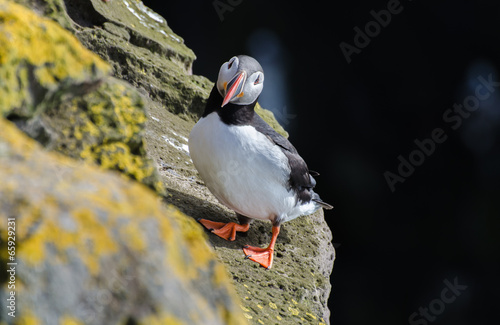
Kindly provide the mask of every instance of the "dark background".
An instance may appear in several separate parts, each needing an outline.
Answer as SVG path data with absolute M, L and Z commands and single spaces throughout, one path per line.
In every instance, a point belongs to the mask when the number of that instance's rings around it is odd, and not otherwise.
M 500 82 L 500 1 L 438 1 L 400 0 L 401 13 L 392 15 L 390 22 L 371 38 L 370 43 L 348 63 L 340 48 L 342 41 L 354 45 L 355 27 L 362 29 L 375 18 L 369 12 L 386 9 L 390 1 L 315 2 L 230 0 L 210 1 L 145 1 L 146 4 L 165 17 L 169 25 L 198 56 L 192 71 L 215 81 L 221 64 L 237 54 L 250 54 L 262 63 L 265 73 L 265 86 L 260 101 L 263 107 L 273 110 L 281 123 L 290 133 L 290 138 L 312 170 L 319 171 L 317 190 L 325 201 L 333 204 L 335 209 L 325 213 L 337 246 L 337 258 L 331 279 L 333 287 L 330 302 L 332 324 L 486 324 L 498 319 L 498 305 L 500 301 L 499 267 L 500 167 L 500 87 L 495 87 L 487 100 L 480 101 L 478 108 L 455 129 L 443 119 L 443 114 L 475 93 L 480 77 Z M 393 193 L 383 175 L 387 171 L 397 174 L 400 155 L 406 159 L 418 148 L 414 141 L 429 138 L 435 128 L 441 128 L 447 137 L 403 182 L 396 183 Z M 452 303 L 439 302 L 446 281 L 464 286 Z M 213 3 L 225 4 L 231 8 L 218 15 Z M 421 307 L 430 309 L 428 319 L 418 314 Z M 446 297 L 451 299 L 453 292 L 447 290 Z

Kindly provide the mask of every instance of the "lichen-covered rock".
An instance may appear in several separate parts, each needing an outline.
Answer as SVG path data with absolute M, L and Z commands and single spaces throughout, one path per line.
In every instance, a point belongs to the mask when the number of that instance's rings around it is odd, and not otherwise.
M 166 23 L 165 19 L 148 8 L 141 1 L 131 0 L 106 1 L 98 0 L 75 0 L 71 1 L 57 0 L 17 0 L 57 21 L 74 33 L 83 44 L 111 64 L 114 76 L 127 81 L 138 89 L 142 89 L 151 98 L 172 112 L 192 117 L 202 112 L 205 100 L 210 90 L 210 82 L 204 77 L 192 75 L 191 70 L 195 55 L 184 43 L 183 39 L 171 31 Z
M 49 20 L 41 19 L 34 13 L 22 7 L 3 0 L 0 4 L 0 92 L 0 114 L 5 115 L 14 115 L 21 118 L 28 118 L 34 115 L 42 102 L 46 102 L 59 92 L 73 90 L 77 87 L 92 86 L 110 72 L 110 67 L 105 62 L 83 47 L 75 37 L 65 31 L 57 24 Z
M 4 244 L 0 253 L 1 264 L 5 266 L 7 262 L 16 262 L 15 289 L 8 289 L 6 276 L 1 277 L 0 299 L 5 302 L 11 291 L 16 291 L 16 318 L 6 315 L 10 311 L 3 307 L 0 313 L 1 324 L 111 324 L 243 324 L 245 320 L 223 266 L 217 261 L 206 243 L 204 234 L 195 222 L 172 207 L 165 208 L 154 193 L 138 183 L 46 150 L 22 133 L 12 124 L 0 117 L 0 238 L 3 243 L 7 242 L 7 217 L 15 221 L 15 254 L 13 260 L 7 260 L 10 256 Z
M 174 34 L 163 19 L 136 0 L 114 0 L 110 1 L 92 0 L 16 0 L 57 22 L 76 35 L 81 42 L 112 66 L 112 75 L 127 82 L 120 82 L 113 78 L 96 76 L 92 87 L 75 87 L 86 91 L 68 98 L 58 99 L 60 104 L 33 118 L 31 124 L 8 117 L 48 147 L 47 137 L 56 135 L 60 142 L 54 142 L 53 148 L 71 157 L 82 156 L 107 166 L 120 166 L 116 169 L 123 171 L 134 165 L 135 157 L 143 158 L 143 150 L 158 166 L 161 183 L 166 186 L 165 200 L 193 218 L 202 217 L 222 221 L 235 220 L 233 212 L 218 203 L 200 180 L 189 156 L 187 141 L 190 131 L 203 109 L 213 83 L 204 77 L 191 75 L 191 66 L 195 56 L 183 43 L 182 38 Z M 326 305 L 330 290 L 329 276 L 331 272 L 335 255 L 331 240 L 331 233 L 321 211 L 312 216 L 299 218 L 283 225 L 276 246 L 274 268 L 267 272 L 251 261 L 245 260 L 241 248 L 245 244 L 266 246 L 270 238 L 270 223 L 255 221 L 247 234 L 238 235 L 235 242 L 227 242 L 215 236 L 209 235 L 210 242 L 229 271 L 241 300 L 241 309 L 251 324 L 315 324 L 328 323 L 329 311 Z M 130 120 L 131 114 L 136 114 L 138 123 L 124 129 L 144 128 L 137 134 L 119 131 L 112 126 Z M 257 112 L 282 134 L 287 135 L 271 114 L 258 106 Z M 130 99 L 130 109 L 123 110 L 127 116 L 121 116 L 121 96 Z M 107 109 L 101 121 L 101 101 Z M 221 58 L 221 62 L 213 62 L 216 67 L 228 58 Z M 139 172 L 143 168 L 130 168 Z M 74 131 L 70 124 L 69 119 L 75 126 Z M 138 89 L 138 95 L 130 85 Z M 186 222 L 187 227 L 196 226 Z M 122 139 L 114 142 L 115 137 Z
M 75 158 L 80 158 L 100 164 L 103 168 L 116 169 L 162 193 L 164 187 L 159 180 L 154 163 L 147 159 L 144 147 L 142 132 L 146 119 L 143 99 L 137 90 L 126 83 L 107 75 L 111 72 L 111 67 L 97 56 L 81 45 L 77 39 L 54 22 L 40 17 L 21 6 L 2 0 L 0 4 L 0 114 L 15 122 L 18 126 L 49 149 L 53 149 Z

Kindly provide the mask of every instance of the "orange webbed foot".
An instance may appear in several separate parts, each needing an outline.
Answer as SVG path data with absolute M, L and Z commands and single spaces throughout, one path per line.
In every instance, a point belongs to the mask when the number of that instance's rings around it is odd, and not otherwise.
M 267 269 L 269 269 L 272 267 L 274 251 L 273 248 L 263 248 L 248 246 L 244 246 L 243 249 L 246 258 L 258 263 L 262 266 Z
M 267 248 L 263 248 L 248 246 L 244 246 L 243 249 L 246 258 L 258 263 L 262 266 L 268 270 L 272 267 L 273 262 L 274 248 L 276 240 L 280 230 L 280 226 L 278 225 L 272 227 L 272 236 L 270 244 Z
M 236 238 L 236 232 L 244 232 L 248 231 L 250 224 L 244 224 L 242 225 L 232 222 L 227 223 L 211 221 L 206 219 L 201 219 L 197 219 L 202 225 L 213 233 L 222 238 L 233 242 Z

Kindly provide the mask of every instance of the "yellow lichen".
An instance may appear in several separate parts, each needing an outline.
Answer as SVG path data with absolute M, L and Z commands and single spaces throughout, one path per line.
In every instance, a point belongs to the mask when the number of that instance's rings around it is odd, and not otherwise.
M 186 241 L 185 249 L 186 247 L 192 257 L 192 263 L 200 268 L 206 268 L 210 262 L 212 253 L 204 241 L 205 236 L 200 227 L 192 218 L 185 218 L 183 214 L 176 210 L 172 212 L 172 217 L 176 220 L 180 227 L 181 232 Z M 219 273 L 216 277 L 216 279 L 220 279 L 223 275 Z M 178 270 L 182 272 L 186 272 L 186 270 Z M 217 280 L 220 284 L 223 281 Z M 223 272 L 222 268 L 219 272 Z M 192 276 L 196 276 L 193 273 Z
M 106 144 L 97 147 L 94 151 L 98 156 L 102 167 L 106 169 L 117 169 L 122 171 L 127 174 L 134 176 L 138 181 L 142 181 L 146 177 L 150 176 L 153 172 L 154 168 L 151 166 L 145 166 L 144 158 L 131 154 L 129 148 L 126 144 L 119 142 Z
M 0 114 L 15 108 L 21 109 L 26 104 L 33 105 L 29 95 L 30 81 L 28 75 L 28 69 L 33 69 L 33 74 L 41 87 L 50 90 L 56 89 L 62 80 L 71 79 L 77 83 L 92 78 L 96 78 L 108 74 L 111 70 L 110 66 L 80 44 L 78 40 L 55 22 L 38 16 L 33 12 L 20 5 L 8 1 L 0 0 L 0 7 L 0 76 Z
M 16 324 L 19 325 L 39 325 L 42 323 L 39 318 L 34 315 L 33 314 L 32 312 L 28 310 L 29 311 L 25 311 L 17 317 L 19 317 Z
M 117 251 L 116 244 L 110 235 L 107 227 L 98 221 L 89 208 L 83 208 L 74 211 L 72 217 L 76 224 L 74 231 L 64 229 L 55 219 L 55 215 L 47 214 L 45 210 L 43 218 L 45 219 L 27 239 L 22 241 L 22 245 L 19 245 L 18 256 L 24 259 L 26 263 L 33 265 L 37 265 L 43 261 L 45 256 L 46 245 L 50 244 L 63 254 L 67 249 L 72 248 L 77 250 L 83 262 L 92 274 L 96 274 L 99 270 L 99 261 L 102 257 L 113 253 Z M 20 228 L 30 229 L 32 218 L 23 216 L 18 223 Z M 61 258 L 66 255 L 62 254 Z
M 76 117 L 71 129 L 63 139 L 60 150 L 73 156 L 73 151 L 78 156 L 90 162 L 96 163 L 107 169 L 113 169 L 118 170 L 130 177 L 151 186 L 159 193 L 164 193 L 164 187 L 160 180 L 154 180 L 156 171 L 154 165 L 144 155 L 131 152 L 131 147 L 143 146 L 140 134 L 146 119 L 140 97 L 122 84 L 118 82 L 102 84 L 96 91 L 82 97 L 75 97 L 68 106 L 65 111 L 73 112 L 71 117 Z M 67 148 L 76 147 L 69 152 Z M 74 114 L 73 110 L 82 111 Z
M 48 19 L 42 18 L 38 16 L 33 12 L 19 5 L 5 1 L 1 1 L 2 11 L 2 20 L 3 26 L 1 39 L 2 41 L 6 39 L 10 41 L 10 50 L 15 52 L 18 58 L 25 58 L 35 65 L 41 65 L 59 79 L 65 78 L 69 74 L 78 75 L 85 71 L 88 72 L 94 64 L 100 69 L 109 71 L 110 67 L 103 61 L 88 50 L 84 48 L 74 36 L 64 30 L 56 23 Z M 8 57 L 2 55 L 0 63 L 5 64 Z M 52 65 L 46 65 L 47 60 L 54 60 Z M 30 21 L 30 24 L 26 24 L 25 21 Z
M 45 256 L 45 238 L 42 236 L 36 235 L 28 240 L 23 242 L 19 247 L 18 252 L 18 256 L 23 257 L 25 262 L 29 265 L 38 265 L 44 260 Z
M 66 316 L 68 315 L 61 317 L 59 320 L 59 325 L 83 325 L 84 323 L 77 319 L 71 316 Z
M 51 114 L 55 117 L 61 116 L 63 123 L 53 125 L 52 132 L 60 133 L 55 148 L 63 153 L 72 157 L 82 156 L 98 164 L 103 156 L 108 168 L 117 169 L 129 176 L 152 187 L 159 193 L 165 193 L 163 185 L 156 178 L 154 163 L 150 163 L 143 153 L 138 154 L 130 152 L 142 146 L 140 133 L 146 120 L 142 99 L 133 88 L 117 81 L 109 82 L 110 78 L 103 78 L 111 72 L 111 67 L 96 55 L 84 48 L 75 37 L 52 21 L 38 16 L 33 12 L 17 4 L 0 0 L 0 91 L 0 115 L 7 114 L 15 110 L 17 115 L 32 116 L 39 106 L 48 108 L 40 110 L 44 114 Z M 65 95 L 64 87 L 71 87 L 94 82 L 97 86 L 97 80 L 104 80 L 97 89 L 90 88 L 81 94 L 70 91 L 70 95 Z M 99 147 L 119 142 L 126 150 Z M 32 94 L 33 82 L 41 93 L 35 96 Z M 54 105 L 53 101 L 63 101 L 58 105 Z M 49 102 L 43 103 L 46 98 Z
M 116 218 L 120 212 L 125 215 L 136 209 L 141 209 L 149 216 L 148 212 L 157 216 L 161 215 L 161 211 L 157 208 L 158 204 L 153 200 L 131 195 L 138 200 L 134 206 L 128 205 L 113 205 L 113 194 L 104 187 L 103 191 L 81 196 L 93 203 L 94 208 L 109 212 L 109 218 L 105 224 L 88 208 L 83 207 L 75 210 L 67 217 L 72 219 L 75 224 L 74 230 L 64 229 L 56 218 L 61 213 L 53 196 L 48 195 L 43 204 L 43 214 L 38 206 L 27 205 L 20 208 L 18 221 L 19 237 L 22 241 L 18 251 L 18 257 L 24 259 L 27 264 L 36 265 L 44 260 L 46 245 L 50 244 L 63 254 L 69 248 L 77 249 L 84 263 L 93 274 L 99 270 L 99 258 L 116 252 L 117 244 L 110 232 Z M 137 233 L 139 220 L 134 219 L 125 226 L 125 230 L 117 229 L 129 239 L 133 239 L 129 242 L 133 249 L 141 250 L 145 248 L 144 242 L 132 236 L 128 236 L 134 229 Z M 172 234 L 166 218 L 158 218 L 162 224 L 163 235 L 168 236 Z M 59 185 L 69 183 L 61 182 L 53 188 L 57 191 L 65 192 L 67 187 Z M 35 220 L 43 218 L 44 220 L 34 229 L 29 225 L 40 223 Z M 25 239 L 27 229 L 32 233 Z M 87 177 L 85 171 L 81 177 Z M 138 189 L 133 189 L 138 193 Z
M 111 229 L 98 220 L 91 209 L 81 208 L 73 211 L 73 217 L 78 224 L 77 228 L 79 232 L 81 232 L 80 236 L 74 236 L 78 238 L 77 244 L 75 241 L 64 243 L 70 245 L 76 245 L 81 248 L 82 259 L 89 269 L 92 274 L 97 274 L 99 270 L 99 259 L 105 256 L 117 252 L 118 248 L 114 239 L 110 233 Z M 62 250 L 67 245 L 60 245 Z M 108 225 L 112 227 L 112 223 Z
M 122 238 L 127 238 L 130 244 L 131 245 L 137 250 L 142 251 L 146 250 L 147 246 L 144 238 L 141 232 L 137 229 L 135 224 L 128 222 L 128 223 L 120 228 L 120 234 L 124 237 Z
M 288 309 L 291 313 L 291 314 L 295 316 L 299 315 L 299 313 L 300 313 L 298 309 L 290 307 L 288 307 Z
M 271 309 L 277 309 L 277 305 L 275 303 L 271 302 L 270 301 L 269 305 Z
M 181 325 L 185 324 L 183 321 L 172 315 L 168 315 L 156 316 L 151 315 L 142 319 L 139 323 L 140 325 L 144 324 L 145 325 L 166 325 L 164 324 L 173 325 Z
M 226 285 L 226 280 L 228 276 L 227 272 L 223 265 L 218 265 L 214 267 L 213 277 L 213 281 L 216 286 L 225 285 Z
M 88 121 L 85 121 L 83 126 L 81 127 L 80 131 L 85 134 L 89 134 L 92 137 L 96 137 L 100 136 L 100 132 L 98 127 L 94 124 L 91 122 L 87 120 Z

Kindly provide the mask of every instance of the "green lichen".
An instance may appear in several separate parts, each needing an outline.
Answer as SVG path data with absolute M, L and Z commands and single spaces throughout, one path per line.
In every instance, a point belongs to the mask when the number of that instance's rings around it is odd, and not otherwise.
M 155 166 L 145 155 L 142 132 L 146 119 L 143 102 L 139 94 L 129 86 L 124 83 L 114 79 L 108 79 L 96 89 L 90 93 L 74 97 L 70 100 L 62 96 L 60 104 L 47 109 L 40 117 L 44 125 L 59 136 L 53 136 L 52 148 L 74 158 L 79 158 L 99 164 L 102 168 L 117 170 L 153 188 L 160 193 L 164 191 L 162 186 L 157 179 Z

